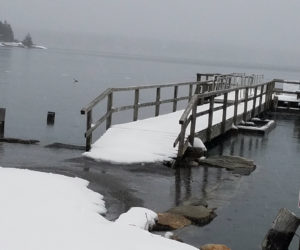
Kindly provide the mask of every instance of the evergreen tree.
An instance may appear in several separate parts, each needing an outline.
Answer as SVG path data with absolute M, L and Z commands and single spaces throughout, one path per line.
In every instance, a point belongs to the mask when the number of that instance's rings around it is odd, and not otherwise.
M 7 23 L 7 21 L 1 22 L 0 20 L 0 41 L 7 42 L 13 42 L 14 40 L 14 34 L 10 24 Z
M 25 46 L 30 47 L 28 48 L 32 47 L 33 44 L 31 35 L 28 33 L 22 42 Z

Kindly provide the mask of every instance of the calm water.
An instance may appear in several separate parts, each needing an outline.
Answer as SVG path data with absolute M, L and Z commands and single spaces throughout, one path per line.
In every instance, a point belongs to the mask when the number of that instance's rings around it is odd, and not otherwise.
M 189 59 L 179 58 L 173 55 L 167 56 L 160 56 L 154 51 L 152 56 L 144 56 L 142 51 L 136 51 L 134 55 L 126 52 L 126 47 L 122 50 L 117 46 L 109 48 L 107 40 L 105 50 L 97 48 L 93 49 L 87 49 L 85 44 L 78 43 L 78 47 L 71 49 L 57 47 L 46 50 L 30 50 L 15 48 L 0 48 L 0 107 L 7 107 L 6 126 L 6 136 L 38 139 L 45 143 L 49 143 L 57 141 L 66 143 L 83 144 L 84 140 L 83 136 L 85 123 L 84 117 L 80 115 L 80 109 L 95 97 L 108 87 L 170 82 L 193 81 L 197 72 L 237 72 L 264 73 L 266 78 L 279 77 L 297 79 L 299 74 L 290 72 L 243 68 L 237 62 L 236 67 L 226 67 L 215 58 L 210 58 L 209 66 L 205 66 L 204 58 Z M 48 111 L 56 111 L 56 122 L 54 127 L 46 127 L 46 116 Z M 124 95 L 114 98 L 115 103 L 131 104 L 133 97 Z M 124 115 L 118 115 L 113 119 L 114 123 L 126 121 L 126 117 L 131 117 L 132 113 Z M 154 100 L 154 93 L 141 94 L 141 101 Z M 162 98 L 166 98 L 172 93 L 162 93 Z M 73 78 L 79 79 L 79 83 L 74 85 Z M 165 105 L 164 111 L 170 110 L 171 106 Z M 150 109 L 145 114 L 153 114 L 154 110 Z M 102 105 L 99 110 L 104 110 L 106 106 Z M 100 135 L 101 130 L 95 137 Z M 116 48 L 116 52 L 111 52 Z
M 5 167 L 23 167 L 79 176 L 89 180 L 91 188 L 103 194 L 107 202 L 108 218 L 112 219 L 132 206 L 143 206 L 159 211 L 164 211 L 192 197 L 204 197 L 209 200 L 209 205 L 221 207 L 217 210 L 218 217 L 210 224 L 204 227 L 188 227 L 178 232 L 179 236 L 189 243 L 199 246 L 204 243 L 214 242 L 227 244 L 234 249 L 259 249 L 260 243 L 280 208 L 287 207 L 299 215 L 297 204 L 300 174 L 300 117 L 288 116 L 275 118 L 278 126 L 266 137 L 243 135 L 234 136 L 221 142 L 210 151 L 210 155 L 227 154 L 239 155 L 253 159 L 258 166 L 256 171 L 247 177 L 234 176 L 228 172 L 217 169 L 199 168 L 174 171 L 161 166 L 114 166 L 81 161 L 66 161 L 67 159 L 79 156 L 81 152 L 46 149 L 39 146 L 29 146 L 0 144 L 0 164 Z M 85 118 L 80 115 L 80 109 L 107 87 L 167 82 L 194 81 L 196 72 L 235 72 L 264 73 L 266 78 L 276 78 L 299 79 L 299 73 L 292 70 L 282 71 L 236 67 L 225 67 L 215 57 L 215 66 L 206 66 L 198 61 L 190 62 L 186 60 L 143 56 L 142 51 L 137 58 L 120 52 L 115 53 L 96 50 L 56 48 L 45 50 L 33 50 L 0 48 L 0 107 L 7 107 L 6 124 L 6 136 L 10 137 L 33 138 L 41 140 L 42 145 L 58 141 L 66 143 L 83 144 Z M 46 115 L 48 111 L 56 111 L 56 121 L 53 127 L 46 126 Z M 121 96 L 114 101 L 125 104 L 132 96 Z M 114 118 L 114 122 L 126 121 L 125 115 Z M 143 100 L 154 98 L 153 94 L 148 93 L 142 96 Z M 79 79 L 79 84 L 73 84 L 73 78 Z M 171 93 L 164 93 L 165 97 Z M 90 170 L 86 171 L 88 165 Z

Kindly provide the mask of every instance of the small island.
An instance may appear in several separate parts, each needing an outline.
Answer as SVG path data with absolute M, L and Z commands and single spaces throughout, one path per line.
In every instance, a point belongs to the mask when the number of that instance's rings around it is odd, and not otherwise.
M 2 22 L 1 20 L 0 22 L 0 47 L 12 47 L 29 48 L 42 49 L 46 49 L 46 47 L 34 44 L 31 36 L 29 32 L 22 41 L 20 41 L 17 39 L 15 39 L 13 30 L 10 24 L 6 21 Z

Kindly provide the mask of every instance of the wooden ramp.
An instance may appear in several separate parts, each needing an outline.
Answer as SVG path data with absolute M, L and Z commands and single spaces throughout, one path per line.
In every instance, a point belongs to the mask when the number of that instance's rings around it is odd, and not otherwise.
M 194 136 L 198 137 L 205 143 L 226 132 L 242 120 L 246 121 L 271 107 L 273 90 L 275 85 L 274 81 L 262 83 L 262 76 L 250 75 L 232 73 L 224 75 L 218 74 L 197 74 L 197 82 L 192 82 L 122 88 L 114 88 L 108 89 L 81 110 L 81 114 L 85 114 L 87 119 L 86 138 L 86 151 L 85 156 L 101 161 L 106 161 L 116 163 L 140 163 L 169 161 L 175 158 L 180 159 L 184 154 L 189 144 L 194 146 Z M 118 92 L 130 92 L 131 90 L 134 94 L 133 104 L 119 107 L 114 106 L 113 96 Z M 111 126 L 112 122 L 112 114 L 125 110 L 133 110 L 133 122 L 115 125 Z M 93 123 L 92 114 L 94 106 L 107 99 L 106 113 Z M 138 120 L 139 111 L 143 108 L 153 106 L 155 117 L 142 120 Z M 155 101 L 140 103 L 140 94 L 142 90 L 155 91 Z M 106 121 L 106 132 L 92 145 L 92 132 Z M 160 106 L 167 103 L 173 103 L 172 113 L 160 115 Z M 161 92 L 163 88 L 173 93 L 173 98 L 162 99 Z M 185 110 L 177 110 L 177 102 L 188 101 Z
M 91 150 L 83 155 L 102 161 L 106 161 L 114 163 L 125 163 L 130 164 L 135 163 L 158 162 L 169 161 L 177 157 L 178 151 L 178 146 L 174 147 L 173 145 L 181 131 L 181 125 L 178 123 L 185 110 L 181 110 L 172 113 L 156 117 L 113 126 L 106 131 L 104 135 L 93 144 Z M 209 119 L 208 121 L 209 115 L 206 114 L 199 117 L 196 122 L 195 131 L 204 133 L 208 127 Z M 222 122 L 223 110 L 218 110 L 214 112 L 212 126 L 219 126 Z M 234 116 L 234 105 L 227 107 L 226 119 L 231 121 Z M 209 111 L 209 104 L 204 104 L 197 107 L 197 112 L 199 113 Z M 238 115 L 242 115 L 244 111 L 244 103 L 240 103 L 238 106 Z M 246 110 L 251 113 L 253 105 L 253 100 L 249 100 Z M 224 106 L 220 103 L 213 105 L 217 108 Z M 188 138 L 190 134 L 188 132 L 185 137 Z M 259 105 L 259 102 L 256 103 L 256 109 Z M 190 127 L 188 127 L 186 131 L 190 131 Z M 262 103 L 264 103 L 264 99 L 263 97 Z

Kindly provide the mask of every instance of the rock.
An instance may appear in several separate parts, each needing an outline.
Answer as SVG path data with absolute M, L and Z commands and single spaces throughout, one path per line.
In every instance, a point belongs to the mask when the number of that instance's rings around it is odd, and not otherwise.
M 198 167 L 199 165 L 199 163 L 195 161 L 189 161 L 187 165 L 189 166 L 187 167 Z
M 171 209 L 167 212 L 181 215 L 192 221 L 193 223 L 198 225 L 201 226 L 205 225 L 212 221 L 216 216 L 216 215 L 213 209 L 210 209 L 206 207 L 202 206 L 183 205 Z
M 158 213 L 158 219 L 156 224 L 153 229 L 155 231 L 159 231 L 174 230 L 178 229 L 191 225 L 191 221 L 181 215 L 169 213 Z
M 197 159 L 200 165 L 206 165 L 214 167 L 225 168 L 230 171 L 233 171 L 233 173 L 243 174 L 244 175 L 248 175 L 255 170 L 256 166 L 253 161 L 242 157 L 236 156 L 215 156 L 210 158 L 202 159 Z
M 218 244 L 207 244 L 202 246 L 201 245 L 200 250 L 231 250 L 231 249 L 224 245 Z
M 190 198 L 190 199 L 183 202 L 182 205 L 187 206 L 187 205 L 196 206 L 201 206 L 208 207 L 208 204 L 206 200 L 197 198 L 195 197 L 194 197 Z
M 178 236 L 171 232 L 166 232 L 164 236 L 166 238 L 174 240 L 181 242 L 183 242 L 183 240 L 178 237 Z

